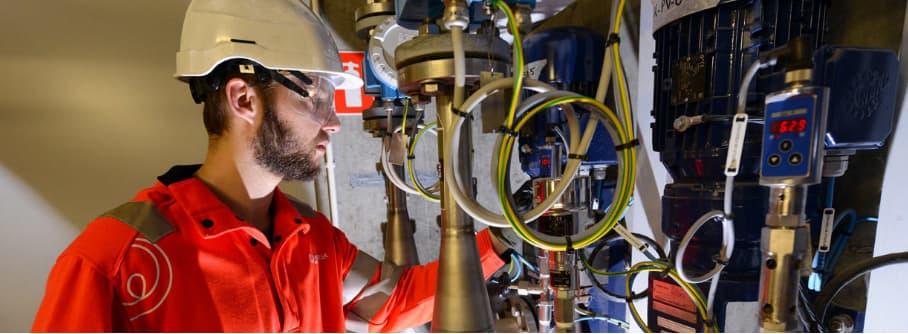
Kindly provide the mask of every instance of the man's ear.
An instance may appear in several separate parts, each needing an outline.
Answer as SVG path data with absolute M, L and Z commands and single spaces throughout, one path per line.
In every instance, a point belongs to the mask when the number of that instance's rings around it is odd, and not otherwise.
M 225 95 L 229 113 L 233 116 L 252 125 L 255 121 L 256 115 L 256 110 L 254 107 L 254 101 L 258 98 L 255 90 L 242 79 L 238 78 L 233 78 L 228 80 L 224 87 Z

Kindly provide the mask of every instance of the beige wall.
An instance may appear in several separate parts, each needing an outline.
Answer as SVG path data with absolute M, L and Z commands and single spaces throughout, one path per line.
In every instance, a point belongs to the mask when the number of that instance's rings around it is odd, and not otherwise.
M 3 269 L 0 283 L 0 331 L 28 331 L 43 290 L 46 276 L 56 256 L 82 227 L 96 215 L 126 200 L 139 189 L 151 184 L 170 164 L 198 162 L 204 152 L 205 138 L 198 107 L 193 104 L 184 85 L 171 78 L 183 14 L 188 1 L 126 1 L 104 0 L 78 1 L 30 1 L 4 2 L 0 17 L 0 145 L 0 264 Z

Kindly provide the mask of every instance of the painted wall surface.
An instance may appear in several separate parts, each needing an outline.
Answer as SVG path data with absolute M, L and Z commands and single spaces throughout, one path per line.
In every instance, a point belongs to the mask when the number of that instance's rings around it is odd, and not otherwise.
M 908 104 L 905 100 L 908 96 L 908 63 L 902 58 L 900 73 L 902 99 L 900 106 L 900 115 L 889 143 L 891 145 L 883 181 L 881 201 L 874 250 L 874 257 L 896 252 L 908 252 L 908 244 L 903 236 L 908 235 L 908 214 L 905 209 L 904 189 L 908 188 L 908 154 Z M 867 310 L 865 332 L 903 331 L 908 330 L 908 319 L 904 315 L 904 308 L 900 307 L 908 297 L 908 291 L 904 287 L 904 277 L 908 270 L 908 265 L 903 264 L 881 269 L 871 273 L 867 301 Z M 903 28 L 900 54 L 905 55 L 908 50 L 908 23 Z
M 30 1 L 6 2 L 0 17 L 0 39 L 7 41 L 0 46 L 0 71 L 5 77 L 0 83 L 0 230 L 0 265 L 4 273 L 0 279 L 0 331 L 28 331 L 42 296 L 47 274 L 59 253 L 92 218 L 127 200 L 140 188 L 148 186 L 172 164 L 199 162 L 204 152 L 206 142 L 198 107 L 193 104 L 184 85 L 171 78 L 184 10 L 189 1 L 145 2 L 98 1 Z

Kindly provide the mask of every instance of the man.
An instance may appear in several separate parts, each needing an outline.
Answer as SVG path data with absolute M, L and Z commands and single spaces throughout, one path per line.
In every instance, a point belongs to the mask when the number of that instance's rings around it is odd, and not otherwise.
M 59 257 L 48 279 L 46 294 L 34 324 L 34 331 L 273 331 L 340 332 L 347 330 L 393 331 L 419 325 L 431 319 L 438 263 L 402 268 L 385 265 L 359 250 L 321 214 L 279 192 L 277 186 L 281 180 L 308 180 L 316 175 L 330 135 L 341 128 L 333 108 L 334 89 L 360 86 L 362 82 L 342 71 L 336 47 L 322 23 L 306 7 L 294 0 L 196 0 L 189 6 L 184 23 L 176 77 L 189 83 L 195 102 L 204 103 L 203 121 L 210 137 L 207 155 L 202 166 L 177 166 L 158 178 L 153 187 L 142 190 L 133 200 L 97 218 Z M 486 278 L 503 265 L 500 255 L 508 250 L 485 230 L 476 236 Z

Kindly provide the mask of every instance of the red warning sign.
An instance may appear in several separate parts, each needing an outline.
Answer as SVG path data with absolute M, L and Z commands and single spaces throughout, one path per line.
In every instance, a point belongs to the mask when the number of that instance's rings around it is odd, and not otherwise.
M 337 90 L 335 98 L 335 107 L 338 115 L 351 114 L 359 115 L 365 110 L 371 107 L 374 99 L 372 96 L 367 96 L 364 92 L 364 88 L 360 88 L 344 90 Z M 343 69 L 347 73 L 355 75 L 364 80 L 364 53 L 357 51 L 340 51 L 340 57 Z
M 678 333 L 695 332 L 697 328 L 701 328 L 702 322 L 697 312 L 697 307 L 687 294 L 683 288 L 667 278 L 662 278 L 650 276 L 650 285 L 651 297 L 649 301 L 649 307 L 648 322 L 650 329 L 656 332 L 673 332 Z

